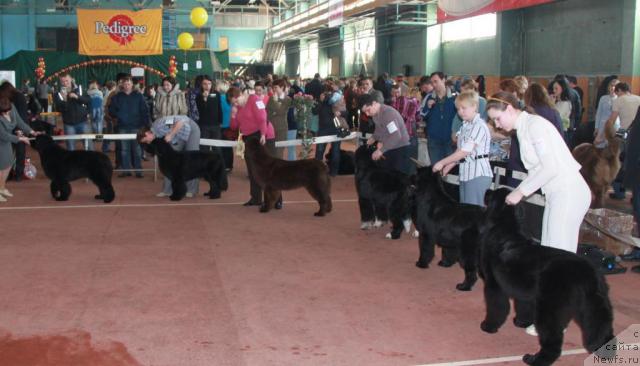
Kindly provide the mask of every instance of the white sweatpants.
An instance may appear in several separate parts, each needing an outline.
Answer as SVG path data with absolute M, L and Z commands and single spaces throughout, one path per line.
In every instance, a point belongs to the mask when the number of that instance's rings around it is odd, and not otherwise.
M 591 191 L 581 175 L 578 175 L 575 180 L 564 189 L 545 194 L 546 200 L 546 205 L 544 211 L 541 240 L 541 244 L 545 246 L 557 248 L 576 253 L 578 242 L 580 226 L 586 213 L 589 208 L 591 200 Z

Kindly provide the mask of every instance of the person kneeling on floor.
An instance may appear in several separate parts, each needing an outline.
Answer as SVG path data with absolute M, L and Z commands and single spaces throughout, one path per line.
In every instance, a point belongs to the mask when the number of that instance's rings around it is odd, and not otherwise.
M 144 136 L 139 142 L 149 143 L 156 138 L 164 138 L 172 147 L 176 151 L 198 151 L 200 144 L 200 129 L 196 123 L 188 117 L 183 115 L 177 115 L 173 116 L 168 116 L 160 118 L 154 121 L 150 129 L 146 130 Z M 194 179 L 186 182 L 187 188 L 186 197 L 191 198 L 197 196 L 199 183 L 199 179 Z M 172 188 L 171 181 L 166 177 L 164 177 L 162 191 L 155 196 L 160 197 L 172 196 Z

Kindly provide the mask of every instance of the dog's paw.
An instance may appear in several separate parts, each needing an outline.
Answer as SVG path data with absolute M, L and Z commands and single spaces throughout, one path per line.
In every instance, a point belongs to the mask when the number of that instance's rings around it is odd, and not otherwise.
M 415 265 L 416 265 L 416 267 L 420 268 L 425 269 L 429 267 L 429 264 L 425 262 L 421 261 L 417 261 Z
M 178 195 L 173 195 L 173 193 L 170 197 L 170 200 L 173 201 L 178 201 L 182 199 L 183 198 Z
M 529 365 L 534 365 L 538 356 L 530 354 L 525 354 L 522 359 L 524 363 L 528 364 Z
M 439 266 L 447 268 L 452 266 L 456 262 L 452 262 L 444 260 L 440 260 L 437 264 Z
M 390 233 L 385 234 L 385 238 L 388 239 L 392 239 L 392 233 L 388 232 Z
M 373 227 L 373 223 L 368 221 L 366 222 L 362 222 L 360 226 L 360 229 L 363 230 L 368 230 L 372 228 Z
M 325 216 L 325 212 L 319 211 L 315 213 L 314 212 L 314 216 L 319 217 Z
M 103 199 L 103 196 L 99 194 L 97 195 L 96 196 L 95 194 L 94 199 L 101 200 Z
M 217 199 L 221 197 L 221 193 L 219 192 L 217 192 L 212 194 L 206 193 L 205 192 L 205 196 L 208 196 L 210 200 L 211 199 Z
M 472 288 L 473 287 L 463 282 L 456 285 L 456 289 L 460 291 L 470 291 Z
M 375 228 L 379 228 L 382 227 L 385 223 L 385 222 L 377 220 L 375 220 L 373 224 L 374 229 Z
M 513 323 L 516 327 L 521 328 L 526 328 L 534 323 L 531 322 L 529 321 L 523 321 L 516 317 L 513 319 Z
M 260 206 L 259 212 L 261 213 L 265 213 L 269 211 L 268 207 L 264 204 Z
M 492 325 L 486 321 L 483 321 L 480 326 L 481 330 L 490 334 L 497 333 L 498 329 L 498 327 L 493 325 Z
M 403 225 L 406 233 L 409 233 L 411 229 L 411 225 L 412 221 L 409 219 L 403 221 Z
M 412 237 L 415 238 L 419 238 L 419 231 L 415 230 L 414 231 L 412 234 Z

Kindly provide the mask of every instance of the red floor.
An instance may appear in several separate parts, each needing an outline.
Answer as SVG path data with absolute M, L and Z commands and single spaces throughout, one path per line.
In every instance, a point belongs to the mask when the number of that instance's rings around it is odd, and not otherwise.
M 334 211 L 324 218 L 313 217 L 317 206 L 303 190 L 285 193 L 285 209 L 261 215 L 256 207 L 240 206 L 249 196 L 243 163 L 236 162 L 229 189 L 219 201 L 200 197 L 173 203 L 166 198 L 155 198 L 161 183 L 152 181 L 149 173 L 144 179 L 114 178 L 117 200 L 107 205 L 94 201 L 95 187 L 83 181 L 74 182 L 70 201 L 58 203 L 49 197 L 48 182 L 41 175 L 34 181 L 7 184 L 16 196 L 0 206 L 3 234 L 0 257 L 0 366 L 71 365 L 152 365 L 156 366 L 265 365 L 414 365 L 468 361 L 467 365 L 480 364 L 479 359 L 515 356 L 537 351 L 537 339 L 508 323 L 495 335 L 486 334 L 478 328 L 484 313 L 481 281 L 470 294 L 456 291 L 454 285 L 464 277 L 460 267 L 420 270 L 413 265 L 418 255 L 417 240 L 405 235 L 397 242 L 384 239 L 385 230 L 361 232 L 352 176 L 335 178 L 333 182 Z M 640 321 L 639 274 L 630 273 L 608 277 L 614 309 L 616 333 Z M 579 329 L 573 323 L 566 333 L 564 350 L 581 349 Z M 587 354 L 561 357 L 557 365 L 581 365 Z M 520 365 L 515 361 L 492 364 Z

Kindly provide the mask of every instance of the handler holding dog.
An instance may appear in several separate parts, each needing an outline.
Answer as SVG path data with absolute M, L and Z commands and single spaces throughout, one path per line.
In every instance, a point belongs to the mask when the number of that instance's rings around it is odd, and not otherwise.
M 542 245 L 561 249 L 575 253 L 577 249 L 579 229 L 591 201 L 591 191 L 580 173 L 581 166 L 573 157 L 562 137 L 552 123 L 539 116 L 530 114 L 521 109 L 519 102 L 512 93 L 500 92 L 488 99 L 487 108 L 488 116 L 494 120 L 496 126 L 508 132 L 515 129 L 520 146 L 521 158 L 528 173 L 527 178 L 512 192 L 506 198 L 506 204 L 514 205 L 541 188 L 546 198 L 546 203 L 544 211 L 541 241 Z
M 176 116 L 170 116 L 159 118 L 152 124 L 151 128 L 145 127 L 138 134 L 143 137 L 138 139 L 140 143 L 151 143 L 156 137 L 163 138 L 168 142 L 175 151 L 198 151 L 200 147 L 200 129 L 198 124 L 185 115 L 180 115 Z M 186 197 L 191 198 L 197 196 L 199 184 L 199 179 L 193 179 L 186 182 L 187 188 Z M 172 196 L 172 187 L 171 180 L 164 176 L 163 186 L 162 191 L 155 196 L 160 197 Z
M 371 94 L 363 94 L 359 96 L 358 101 L 362 112 L 371 117 L 375 125 L 375 129 L 372 137 L 368 140 L 368 144 L 372 144 L 377 140 L 377 148 L 372 154 L 372 159 L 377 161 L 381 160 L 380 165 L 389 169 L 394 169 L 408 175 L 410 174 L 410 139 L 403 119 L 399 112 L 391 107 L 380 103 Z

